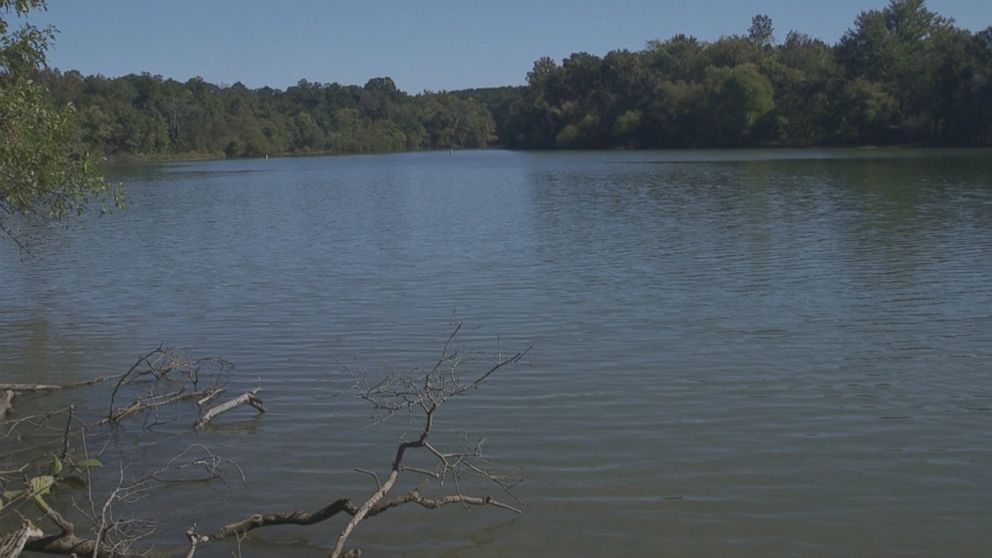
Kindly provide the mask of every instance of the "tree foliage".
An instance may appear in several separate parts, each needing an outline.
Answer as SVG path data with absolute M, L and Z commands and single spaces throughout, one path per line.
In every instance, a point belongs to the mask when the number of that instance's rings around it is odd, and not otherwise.
M 863 11 L 834 46 L 794 30 L 777 42 L 772 17 L 756 14 L 746 32 L 707 42 L 684 35 L 649 42 L 641 51 L 616 50 L 601 56 L 579 51 L 560 61 L 543 57 L 534 62 L 525 86 L 407 94 L 388 77 L 373 78 L 363 86 L 301 81 L 284 91 L 271 88 L 250 89 L 241 84 L 215 85 L 196 77 L 184 83 L 147 73 L 116 78 L 42 69 L 33 53 L 41 52 L 51 35 L 40 29 L 5 35 L 5 67 L 29 68 L 35 82 L 45 85 L 56 107 L 78 106 L 79 138 L 88 149 L 108 157 L 255 156 L 288 153 L 348 153 L 481 147 L 497 143 L 521 149 L 843 145 L 870 144 L 983 145 L 992 143 L 992 27 L 974 34 L 928 8 L 924 0 L 890 0 L 883 8 Z M 0 0 L 7 6 L 38 7 L 40 0 Z
M 302 80 L 283 91 L 271 88 L 249 89 L 239 82 L 229 86 L 214 85 L 196 77 L 184 83 L 147 73 L 110 78 L 98 75 L 83 76 L 77 72 L 46 71 L 37 76 L 46 82 L 58 102 L 79 106 L 83 135 L 86 143 L 108 157 L 133 156 L 169 157 L 193 155 L 239 157 L 255 157 L 269 154 L 360 153 L 407 150 L 485 147 L 495 139 L 495 124 L 489 111 L 473 96 L 425 92 L 414 96 L 399 90 L 389 77 L 372 78 L 363 86 L 318 83 Z
M 745 35 L 729 35 L 710 43 L 682 35 L 650 42 L 640 52 L 614 51 L 600 57 L 586 53 L 573 54 L 559 63 L 549 58 L 538 59 L 528 77 L 528 85 L 497 126 L 505 143 L 517 148 L 567 148 L 889 144 L 988 145 L 992 136 L 992 27 L 976 34 L 955 26 L 953 21 L 929 10 L 924 0 L 890 0 L 884 8 L 862 12 L 835 46 L 791 30 L 782 43 L 775 44 L 773 21 L 767 15 L 756 15 Z
M 12 221 L 20 219 L 60 220 L 69 215 L 80 212 L 94 199 L 120 202 L 120 192 L 106 183 L 100 175 L 94 161 L 78 142 L 76 112 L 71 104 L 50 102 L 47 89 L 33 78 L 45 62 L 45 51 L 54 33 L 53 29 L 42 29 L 26 24 L 13 31 L 3 16 L 13 13 L 17 18 L 33 9 L 44 8 L 43 0 L 0 0 L 0 139 L 0 230 L 17 240 Z

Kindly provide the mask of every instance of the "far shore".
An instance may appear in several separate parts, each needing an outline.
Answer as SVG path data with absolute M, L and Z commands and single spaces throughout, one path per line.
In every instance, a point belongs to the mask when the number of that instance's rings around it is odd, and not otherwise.
M 899 144 L 881 145 L 832 145 L 777 145 L 675 148 L 633 148 L 516 150 L 500 145 L 476 148 L 454 148 L 454 152 L 469 151 L 500 150 L 526 152 L 557 152 L 568 153 L 630 151 L 650 152 L 667 151 L 673 152 L 719 150 L 862 150 L 866 151 L 885 150 L 991 150 L 992 146 Z M 192 162 L 230 160 L 249 160 L 271 158 L 284 158 L 390 154 L 405 153 L 446 152 L 450 149 L 434 149 L 428 150 L 375 151 L 355 152 L 326 151 L 292 152 L 244 157 L 229 158 L 222 152 L 207 153 L 197 152 L 170 154 L 145 155 L 125 154 L 113 156 L 105 156 L 100 159 L 109 167 L 122 167 L 155 163 Z

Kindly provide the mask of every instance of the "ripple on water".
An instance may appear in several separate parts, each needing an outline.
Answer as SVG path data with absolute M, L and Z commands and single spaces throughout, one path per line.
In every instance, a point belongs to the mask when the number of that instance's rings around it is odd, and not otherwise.
M 272 160 L 172 165 L 129 179 L 133 209 L 106 219 L 85 219 L 67 231 L 48 231 L 34 258 L 20 259 L 8 244 L 0 246 L 0 377 L 17 381 L 65 379 L 127 368 L 137 351 L 165 342 L 233 360 L 233 386 L 251 388 L 260 378 L 269 414 L 233 414 L 195 437 L 176 427 L 166 439 L 134 448 L 136 459 L 151 460 L 198 440 L 245 465 L 249 485 L 214 491 L 182 490 L 150 502 L 165 509 L 191 509 L 202 526 L 260 510 L 315 508 L 335 497 L 368 494 L 372 482 L 353 468 L 385 470 L 408 422 L 370 426 L 371 411 L 350 395 L 354 370 L 375 377 L 432 363 L 455 318 L 466 320 L 460 339 L 467 351 L 511 351 L 533 344 L 527 365 L 503 372 L 489 385 L 445 408 L 438 421 L 438 441 L 453 445 L 463 431 L 485 436 L 496 465 L 525 473 L 518 492 L 529 505 L 523 518 L 484 513 L 399 511 L 393 520 L 363 524 L 358 541 L 373 553 L 415 556 L 693 556 L 980 555 L 992 545 L 987 526 L 992 464 L 992 393 L 987 372 L 992 344 L 992 159 L 984 152 L 775 151 L 547 154 L 492 152 Z M 251 540 L 249 554 L 323 556 L 336 529 L 277 530 Z M 167 516 L 161 533 L 186 529 Z M 484 359 L 464 364 L 465 375 L 484 366 Z

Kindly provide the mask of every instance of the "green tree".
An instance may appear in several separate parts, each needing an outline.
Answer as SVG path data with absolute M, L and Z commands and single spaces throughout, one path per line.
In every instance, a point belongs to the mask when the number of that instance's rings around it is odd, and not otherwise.
M 842 96 L 843 116 L 842 120 L 844 139 L 850 142 L 861 143 L 882 143 L 890 139 L 896 129 L 894 124 L 898 113 L 897 100 L 889 95 L 881 84 L 862 79 L 856 79 L 846 85 Z
M 772 47 L 774 40 L 774 29 L 772 20 L 768 15 L 760 14 L 753 16 L 751 25 L 749 29 L 748 40 L 758 47 L 766 49 Z
M 55 106 L 49 101 L 48 90 L 34 79 L 45 62 L 45 51 L 55 30 L 41 29 L 25 24 L 13 32 L 2 15 L 13 13 L 18 19 L 32 9 L 45 9 L 44 0 L 0 0 L 0 230 L 19 243 L 14 222 L 21 219 L 55 221 L 83 211 L 89 203 L 96 200 L 112 202 L 119 205 L 122 201 L 122 192 L 103 180 L 93 159 L 79 148 L 75 110 L 72 105 Z
M 709 143 L 713 145 L 746 145 L 760 139 L 756 134 L 760 129 L 759 125 L 774 107 L 774 90 L 767 78 L 761 74 L 755 65 L 748 63 L 731 68 L 723 67 L 710 67 L 703 87 L 706 100 Z

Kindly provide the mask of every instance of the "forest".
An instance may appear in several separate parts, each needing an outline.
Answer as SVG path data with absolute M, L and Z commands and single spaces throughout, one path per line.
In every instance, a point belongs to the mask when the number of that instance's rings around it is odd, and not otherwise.
M 503 146 L 517 149 L 656 148 L 768 146 L 931 145 L 979 146 L 992 144 L 992 26 L 975 33 L 928 9 L 924 0 L 892 0 L 882 9 L 863 11 L 834 45 L 792 30 L 779 42 L 770 17 L 756 14 L 748 31 L 709 42 L 685 35 L 651 41 L 640 51 L 614 50 L 601 57 L 580 51 L 559 62 L 545 56 L 534 63 L 525 86 L 407 94 L 386 77 L 374 78 L 362 86 L 302 81 L 286 90 L 215 85 L 196 77 L 184 83 L 147 73 L 114 78 L 46 69 L 38 75 L 57 104 L 72 103 L 78 112 L 83 143 L 104 156 L 174 157 L 179 156 L 251 157 L 271 154 L 348 153 Z

